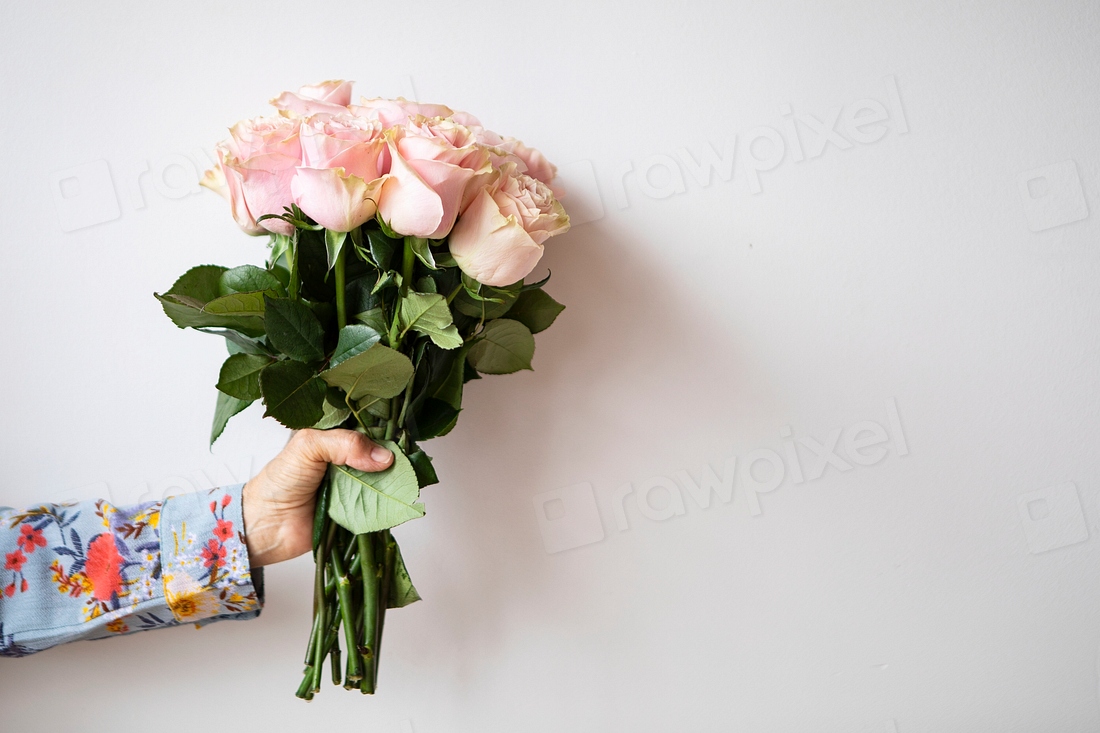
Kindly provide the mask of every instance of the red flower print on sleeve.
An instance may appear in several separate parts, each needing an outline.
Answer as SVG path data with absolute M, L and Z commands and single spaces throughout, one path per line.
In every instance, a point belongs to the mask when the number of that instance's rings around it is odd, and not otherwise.
M 44 547 L 47 542 L 41 530 L 34 529 L 30 524 L 23 524 L 21 527 L 21 534 L 17 540 L 17 544 L 25 553 L 30 554 L 34 552 L 37 547 Z
M 210 504 L 210 509 L 211 513 L 215 513 L 216 515 L 217 506 L 217 502 L 213 500 Z
M 212 568 L 218 568 L 223 564 L 226 554 L 226 549 L 217 540 L 211 539 L 202 550 L 202 555 L 205 567 Z
M 23 553 L 23 552 L 17 549 L 14 552 L 6 553 L 6 558 L 5 569 L 14 571 L 15 572 L 20 572 L 27 559 Z
M 113 595 L 121 590 L 121 581 L 120 572 L 122 559 L 117 548 L 114 536 L 102 533 L 89 543 L 85 568 L 85 574 L 91 582 L 93 587 L 93 597 L 100 601 L 110 601 Z
M 231 502 L 233 497 L 227 494 L 222 497 L 221 504 L 222 508 L 226 508 Z
M 13 596 L 15 592 L 16 587 L 14 582 L 4 588 L 4 594 L 9 597 Z
M 229 520 L 219 519 L 213 531 L 214 535 L 223 543 L 227 542 L 234 537 L 234 529 L 233 522 Z

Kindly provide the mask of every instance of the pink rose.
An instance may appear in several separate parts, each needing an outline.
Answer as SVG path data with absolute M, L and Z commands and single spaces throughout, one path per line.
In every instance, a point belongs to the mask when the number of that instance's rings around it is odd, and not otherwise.
M 382 171 L 387 165 L 387 147 L 380 123 L 343 113 L 339 115 L 317 114 L 303 122 L 301 130 L 302 163 L 291 185 L 295 203 L 315 221 L 330 230 L 344 232 L 357 228 L 376 214 L 378 198 L 385 180 Z
M 492 286 L 507 286 L 520 280 L 532 271 L 543 254 L 543 242 L 550 237 L 568 231 L 569 225 L 568 216 L 547 185 L 524 173 L 517 173 L 515 164 L 506 165 L 494 184 L 481 190 L 467 209 L 462 213 L 450 234 L 449 242 L 450 250 L 461 270 L 481 283 Z
M 501 168 L 509 161 L 517 163 L 519 171 L 550 185 L 556 174 L 556 167 L 551 164 L 540 151 L 527 146 L 521 141 L 512 137 L 503 136 L 476 124 L 472 129 L 479 143 L 487 147 L 492 157 L 495 166 Z
M 291 185 L 294 199 L 300 208 L 316 222 L 327 229 L 337 232 L 350 232 L 374 217 L 378 210 L 377 201 L 388 176 L 369 180 L 347 173 L 344 168 L 321 168 L 299 167 Z
M 215 167 L 205 172 L 200 184 L 216 193 L 224 198 L 230 203 L 232 216 L 242 230 L 251 235 L 265 234 L 269 231 L 258 224 L 250 212 L 244 199 L 241 174 L 225 165 L 229 154 L 226 143 L 220 143 L 216 148 L 218 162 Z
M 400 126 L 420 115 L 427 118 L 450 117 L 456 113 L 446 106 L 442 105 L 413 102 L 400 97 L 395 100 L 376 98 L 368 99 L 364 98 L 359 105 L 350 108 L 353 113 L 364 118 L 378 121 L 385 127 Z M 475 119 L 464 113 L 458 113 L 475 123 Z
M 226 183 L 231 179 L 230 170 L 239 175 L 240 192 L 250 216 L 256 220 L 266 214 L 284 214 L 284 209 L 293 202 L 290 186 L 296 168 L 301 162 L 301 148 L 299 136 L 300 120 L 285 118 L 257 118 L 240 122 L 231 129 L 231 138 L 225 144 L 227 152 L 224 163 Z M 293 226 L 279 219 L 269 219 L 258 223 L 266 230 L 280 234 L 291 234 Z
M 477 190 L 489 181 L 493 173 L 488 154 L 476 141 L 469 129 L 450 120 L 419 118 L 392 132 L 389 144 L 390 176 L 384 187 L 379 205 L 379 216 L 398 234 L 440 239 L 450 232 L 458 215 L 472 199 Z
M 515 138 L 505 137 L 503 148 L 523 161 L 526 167 L 525 173 L 530 176 L 546 184 L 550 184 L 557 172 L 556 167 L 538 150 L 527 146 L 521 141 Z
M 367 180 L 378 178 L 386 162 L 382 156 L 386 153 L 386 144 L 382 134 L 383 130 L 380 123 L 345 113 L 338 115 L 318 114 L 303 121 L 300 133 L 301 155 L 302 165 L 317 168 L 330 168 L 343 167 L 351 174 Z
M 302 86 L 297 93 L 285 92 L 269 102 L 280 111 L 280 115 L 287 117 L 303 117 L 318 113 L 340 114 L 346 112 L 351 100 L 352 81 L 333 80 L 314 85 Z

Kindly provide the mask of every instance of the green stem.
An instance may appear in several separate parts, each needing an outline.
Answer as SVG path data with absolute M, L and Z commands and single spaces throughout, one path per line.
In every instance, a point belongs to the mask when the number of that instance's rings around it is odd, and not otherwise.
M 346 302 L 346 278 L 345 274 L 347 242 L 345 242 L 338 253 L 335 265 L 335 278 L 336 300 L 338 329 L 342 329 L 347 325 Z
M 363 642 L 361 646 L 365 668 L 361 690 L 368 693 L 373 693 L 375 680 L 374 641 L 376 635 L 378 582 L 377 568 L 371 538 L 366 534 L 360 534 L 355 537 L 358 544 L 363 588 L 362 608 L 364 613 L 363 624 Z
M 313 697 L 312 684 L 313 677 L 312 672 L 312 667 L 307 667 L 301 684 L 296 692 L 296 697 L 307 701 L 311 701 Z
M 324 592 L 325 584 L 324 574 L 326 563 L 326 557 L 332 544 L 337 526 L 335 522 L 329 521 L 323 542 L 318 546 L 315 556 L 315 592 L 314 608 L 315 618 L 320 620 L 320 628 L 324 628 L 327 620 L 327 611 Z M 318 643 L 314 649 L 312 690 L 316 693 L 320 688 L 320 680 L 324 658 L 328 651 L 329 645 L 322 643 Z M 324 642 L 323 637 L 319 634 L 319 642 Z
M 397 398 L 390 398 L 389 402 L 390 410 L 390 416 L 387 424 L 385 438 L 387 440 L 393 440 L 396 434 L 397 426 Z
M 415 254 L 411 244 L 411 237 L 405 237 L 404 242 L 404 251 L 402 277 L 401 292 L 402 299 L 407 295 L 414 270 L 415 260 Z
M 377 630 L 375 640 L 374 672 L 376 685 L 380 658 L 380 649 L 385 619 L 389 598 L 389 593 L 396 551 L 396 544 L 392 539 L 389 530 L 385 530 L 380 533 L 384 548 L 384 559 L 379 596 L 379 606 Z
M 341 651 L 337 640 L 330 654 L 331 672 L 333 684 L 337 686 L 342 684 L 342 679 L 340 666 L 341 664 Z M 349 650 L 349 656 L 353 656 L 353 652 Z
M 449 306 L 463 288 L 462 282 L 447 296 L 446 300 Z
M 345 643 L 349 653 L 347 677 L 349 681 L 356 681 L 361 678 L 361 670 L 359 662 L 359 655 L 354 653 L 356 647 L 355 630 L 350 593 L 350 583 L 345 572 L 339 553 L 335 547 L 330 552 L 330 560 L 336 580 L 336 587 L 339 609 L 344 627 Z
M 298 299 L 300 290 L 299 275 L 299 233 L 296 227 L 290 238 L 290 245 L 288 255 L 290 270 L 289 294 L 292 299 Z
M 321 623 L 321 618 L 315 614 L 309 642 L 307 647 L 306 660 L 306 667 L 303 673 L 303 680 L 296 693 L 297 697 L 308 700 L 312 699 L 314 650 L 320 642 L 321 631 L 320 627 Z

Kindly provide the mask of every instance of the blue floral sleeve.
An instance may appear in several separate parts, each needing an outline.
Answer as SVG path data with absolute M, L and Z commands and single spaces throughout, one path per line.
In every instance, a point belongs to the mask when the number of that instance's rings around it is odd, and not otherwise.
M 0 507 L 0 656 L 21 657 L 70 641 L 99 638 L 185 623 L 203 624 L 224 619 L 249 619 L 258 615 L 263 602 L 261 569 L 251 570 L 244 538 L 241 485 L 170 497 L 163 501 L 118 508 L 102 500 L 70 504 L 45 504 L 18 511 Z

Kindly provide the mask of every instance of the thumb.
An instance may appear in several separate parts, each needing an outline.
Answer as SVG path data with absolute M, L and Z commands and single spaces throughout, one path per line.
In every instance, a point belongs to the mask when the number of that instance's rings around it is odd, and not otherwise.
M 367 472 L 383 471 L 393 463 L 393 453 L 384 447 L 376 444 L 366 436 L 355 431 L 343 429 L 323 430 L 304 429 L 296 433 L 291 443 L 298 443 L 295 447 L 307 461 L 319 463 L 329 463 L 348 466 Z

